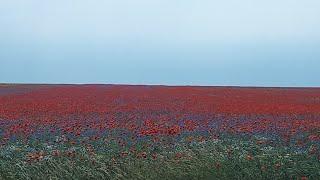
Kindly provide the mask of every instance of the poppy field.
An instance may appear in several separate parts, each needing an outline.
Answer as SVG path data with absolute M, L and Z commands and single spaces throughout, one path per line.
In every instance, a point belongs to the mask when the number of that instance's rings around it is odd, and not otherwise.
M 320 88 L 270 88 L 224 87 L 170 86 L 90 85 L 0 85 L 0 179 L 142 179 L 302 179 L 320 179 Z

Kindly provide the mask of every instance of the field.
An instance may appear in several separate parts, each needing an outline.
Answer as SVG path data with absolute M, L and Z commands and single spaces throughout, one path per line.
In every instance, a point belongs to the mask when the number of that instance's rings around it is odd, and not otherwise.
M 320 179 L 320 88 L 256 88 L 234 87 L 190 87 L 106 85 L 37 85 L 1 84 L 0 89 L 0 179 L 158 179 Z

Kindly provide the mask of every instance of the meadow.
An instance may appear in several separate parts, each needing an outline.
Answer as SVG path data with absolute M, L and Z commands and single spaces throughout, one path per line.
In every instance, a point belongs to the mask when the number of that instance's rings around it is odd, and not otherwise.
M 149 86 L 109 85 L 36 85 L 2 84 L 0 88 L 0 179 L 135 179 L 295 179 L 320 179 L 320 88 L 257 88 L 241 87 Z

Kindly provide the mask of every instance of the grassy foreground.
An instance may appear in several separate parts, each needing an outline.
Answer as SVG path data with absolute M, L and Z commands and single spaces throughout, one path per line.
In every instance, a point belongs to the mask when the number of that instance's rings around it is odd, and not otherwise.
M 85 143 L 65 142 L 61 141 L 55 144 L 49 144 L 45 142 L 37 141 L 26 143 L 18 141 L 2 146 L 0 150 L 0 179 L 22 179 L 26 180 L 31 179 L 320 179 L 320 167 L 319 156 L 316 151 L 316 145 L 311 145 L 305 148 L 294 148 L 278 145 L 270 145 L 263 140 L 228 137 L 229 138 L 211 139 L 201 139 L 201 137 L 191 136 L 174 140 L 169 137 L 160 137 L 157 143 L 153 142 L 151 138 L 142 139 L 131 145 L 124 145 L 113 139 L 105 140 L 98 140 L 91 144 Z

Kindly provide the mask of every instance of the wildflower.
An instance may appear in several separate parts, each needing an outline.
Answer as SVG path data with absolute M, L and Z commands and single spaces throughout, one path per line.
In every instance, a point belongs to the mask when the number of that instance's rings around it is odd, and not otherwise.
M 276 163 L 275 166 L 276 169 L 278 169 L 282 166 L 281 165 L 280 163 Z
M 228 156 L 230 157 L 232 154 L 232 149 L 228 148 L 227 151 Z
M 157 159 L 157 154 L 155 153 L 152 154 L 152 159 L 155 159 L 153 160 Z
M 176 153 L 175 155 L 175 159 L 179 159 L 183 157 L 184 155 L 181 153 Z
M 77 153 L 73 150 L 69 150 L 65 152 L 65 155 L 69 157 L 74 158 L 76 154 Z
M 28 153 L 27 156 L 27 162 L 32 162 L 39 161 L 43 159 L 45 154 L 43 151 L 39 151 L 41 152 Z
M 251 155 L 247 155 L 246 158 L 246 160 L 250 161 L 254 159 L 253 158 Z
M 170 128 L 169 127 L 168 134 L 171 135 L 175 135 L 180 134 L 181 128 L 180 130 L 180 126 L 176 125 L 174 126 Z
M 316 135 L 309 135 L 308 138 L 310 141 L 319 141 L 320 140 L 320 136 Z
M 256 141 L 256 143 L 257 145 L 261 145 L 266 143 L 267 142 L 263 140 L 260 140 Z
M 192 137 L 194 136 L 188 136 L 186 139 L 187 142 L 192 142 L 194 138 Z
M 147 157 L 147 153 L 146 152 L 142 152 L 141 155 L 144 159 L 145 158 Z
M 261 166 L 261 171 L 266 171 L 267 169 L 268 168 L 264 165 Z
M 215 167 L 216 169 L 220 169 L 221 168 L 221 164 L 222 163 L 219 162 L 215 163 Z
M 146 152 L 142 152 L 138 154 L 137 157 L 138 158 L 146 158 L 147 157 L 147 153 Z
M 316 153 L 318 150 L 316 146 L 314 145 L 312 145 L 309 149 L 309 154 L 311 155 L 316 154 Z
M 128 152 L 121 152 L 121 157 L 123 157 L 123 158 L 128 156 Z

